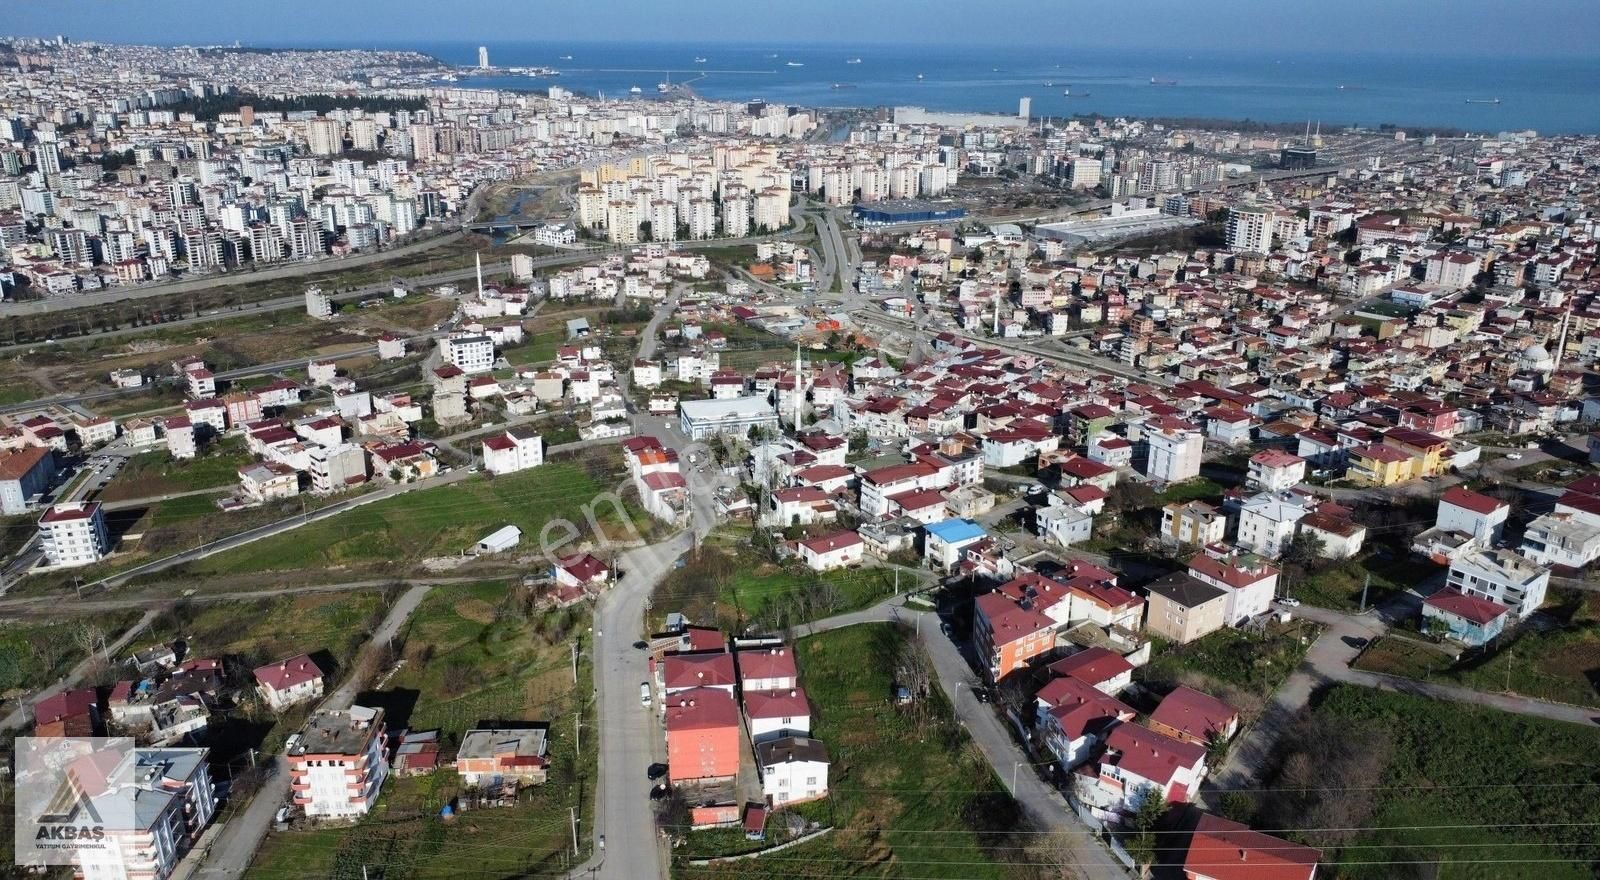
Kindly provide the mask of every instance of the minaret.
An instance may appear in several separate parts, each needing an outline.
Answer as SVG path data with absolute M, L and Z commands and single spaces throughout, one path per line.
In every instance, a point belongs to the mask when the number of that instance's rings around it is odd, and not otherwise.
M 803 385 L 801 355 L 801 346 L 797 341 L 796 348 L 795 371 L 795 386 L 794 393 L 795 397 L 793 421 L 794 427 L 797 433 L 801 427 L 803 412 Z
M 1000 299 L 997 295 L 995 299 L 995 304 L 992 329 L 992 335 L 998 336 L 1000 331 Z
M 481 301 L 483 294 L 483 281 L 481 261 L 481 253 L 475 253 L 476 282 L 477 288 L 477 295 Z

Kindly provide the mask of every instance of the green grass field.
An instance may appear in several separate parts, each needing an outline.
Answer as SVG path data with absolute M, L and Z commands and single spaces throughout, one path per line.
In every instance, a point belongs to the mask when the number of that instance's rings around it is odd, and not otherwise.
M 1331 848 L 1324 854 L 1330 877 L 1369 878 L 1435 877 L 1439 880 L 1558 880 L 1593 877 L 1593 866 L 1600 862 L 1600 839 L 1593 830 L 1600 822 L 1600 803 L 1592 795 L 1600 780 L 1594 756 L 1600 748 L 1600 729 L 1526 717 L 1411 696 L 1341 685 L 1332 687 L 1315 711 L 1334 727 L 1374 724 L 1393 746 L 1371 821 L 1343 849 Z
M 153 621 L 149 631 L 132 647 L 136 649 L 183 638 L 194 656 L 235 656 L 250 664 L 263 664 L 303 653 L 326 652 L 340 668 L 346 666 L 383 615 L 384 603 L 378 591 L 365 591 L 268 597 L 250 601 L 195 603 L 173 610 Z
M 586 659 L 579 666 L 579 684 L 574 686 L 564 630 L 581 631 L 588 618 L 583 612 L 528 613 L 517 588 L 500 581 L 436 588 L 412 616 L 406 634 L 405 663 L 380 692 L 359 695 L 358 703 L 385 707 L 391 729 L 403 726 L 414 730 L 440 728 L 445 755 L 452 755 L 461 733 L 488 719 L 542 721 L 551 723 L 549 782 L 524 791 L 516 807 L 467 811 L 448 822 L 439 818 L 440 808 L 465 792 L 457 775 L 447 766 L 426 777 L 389 779 L 375 812 L 353 826 L 271 834 L 245 876 L 254 880 L 297 878 L 361 879 L 363 865 L 386 880 L 417 880 L 557 875 L 572 863 L 568 811 L 575 806 L 585 827 L 593 818 L 594 749 L 586 749 L 582 760 L 576 754 L 572 720 L 581 711 L 586 722 L 585 738 L 595 736 L 593 710 L 585 701 L 593 675 Z M 467 673 L 447 671 L 461 666 Z
M 445 486 L 413 492 L 365 505 L 325 520 L 198 561 L 188 569 L 193 574 L 218 575 L 337 567 L 403 571 L 427 556 L 455 555 L 503 525 L 517 525 L 523 530 L 522 552 L 534 552 L 539 546 L 540 530 L 550 521 L 565 519 L 587 537 L 592 532 L 583 508 L 603 493 L 617 489 L 623 476 L 619 470 L 597 478 L 572 459 L 558 459 L 532 470 L 496 478 L 479 477 Z M 602 502 L 593 509 L 596 522 L 615 537 L 627 531 L 617 506 Z M 634 509 L 627 514 L 640 530 L 648 526 L 648 516 Z M 552 530 L 552 543 L 570 535 L 565 529 Z M 615 450 L 601 449 L 595 455 L 615 457 Z
M 1171 645 L 1154 654 L 1150 662 L 1135 673 L 1139 681 L 1163 687 L 1185 684 L 1218 697 L 1248 716 L 1253 716 L 1282 682 L 1300 663 L 1320 628 L 1307 621 L 1299 620 L 1286 625 L 1272 624 L 1262 633 L 1227 626 L 1187 645 Z
M 36 690 L 55 681 L 87 654 L 80 644 L 85 626 L 96 628 L 110 642 L 139 618 L 138 613 L 130 611 L 79 617 L 44 620 L 13 620 L 0 623 L 0 698 Z
M 156 496 L 202 489 L 237 486 L 239 481 L 238 468 L 255 460 L 244 447 L 242 439 L 229 438 L 210 445 L 202 454 L 191 460 L 175 460 L 164 450 L 151 451 L 131 457 L 117 476 L 100 494 L 101 501 L 115 501 Z
M 1195 500 L 1208 500 L 1220 498 L 1224 491 L 1224 487 L 1214 481 L 1204 477 L 1199 477 L 1169 486 L 1158 495 L 1163 503 L 1179 503 Z
M 836 830 L 817 840 L 759 859 L 702 868 L 686 865 L 685 859 L 750 848 L 741 836 L 727 832 L 691 833 L 674 866 L 674 876 L 686 878 L 788 878 L 860 877 L 941 880 L 948 878 L 1011 878 L 1019 876 L 1015 862 L 1027 862 L 1026 836 L 1016 805 L 962 728 L 938 688 L 920 706 L 898 707 L 889 700 L 893 669 L 906 637 L 891 625 L 874 624 L 845 628 L 798 641 L 796 649 L 801 681 L 814 705 L 813 733 L 827 745 L 831 761 L 828 799 L 799 807 L 797 812 Z
M 799 621 L 867 607 L 892 595 L 897 581 L 892 568 L 866 567 L 817 573 L 794 561 L 781 566 L 770 562 L 750 544 L 750 531 L 742 527 L 726 526 L 705 540 L 700 556 L 688 558 L 683 568 L 672 570 L 656 590 L 654 610 L 658 617 L 670 611 L 682 611 L 697 620 L 711 621 L 735 629 L 752 620 L 776 629 Z M 901 576 L 900 587 L 906 592 L 919 585 L 913 577 Z
M 1367 596 L 1367 607 L 1379 604 L 1396 592 L 1409 589 L 1431 578 L 1442 577 L 1443 569 L 1425 560 L 1409 557 L 1383 559 L 1371 553 L 1358 559 L 1347 560 L 1320 568 L 1310 573 L 1304 582 L 1287 589 L 1285 593 L 1307 603 L 1336 610 L 1352 611 L 1359 609 L 1367 574 L 1371 574 L 1371 586 Z

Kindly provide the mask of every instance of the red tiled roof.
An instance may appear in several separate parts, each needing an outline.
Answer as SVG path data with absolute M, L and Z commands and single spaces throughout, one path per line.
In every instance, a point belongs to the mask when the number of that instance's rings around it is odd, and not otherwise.
M 1312 880 L 1321 855 L 1320 851 L 1253 830 L 1242 824 L 1210 814 L 1202 814 L 1191 837 L 1184 862 L 1184 870 L 1188 876 L 1201 876 L 1219 880 Z
M 810 707 L 805 691 L 799 687 L 790 689 L 763 691 L 745 691 L 744 696 L 745 714 L 752 719 L 788 718 L 793 717 L 810 717 Z
M 308 655 L 303 654 L 279 662 L 265 665 L 254 670 L 254 676 L 259 683 L 273 690 L 285 690 L 300 684 L 322 678 L 324 673 Z
M 1133 667 L 1123 656 L 1102 647 L 1092 647 L 1052 663 L 1048 668 L 1055 674 L 1077 678 L 1091 685 L 1098 685 L 1132 672 Z
M 1068 675 L 1054 679 L 1040 689 L 1036 698 L 1049 706 L 1049 713 L 1055 717 L 1064 734 L 1074 740 L 1088 733 L 1101 734 L 1110 725 L 1136 717 L 1136 711 L 1115 698 L 1096 689 L 1088 683 Z
M 739 724 L 739 713 L 731 694 L 720 688 L 697 687 L 670 695 L 666 699 L 665 725 L 668 732 L 687 730 L 726 728 L 737 728 Z
M 833 533 L 800 541 L 799 543 L 815 554 L 822 554 L 859 545 L 863 543 L 856 531 L 842 530 Z
M 1486 625 L 1505 614 L 1509 608 L 1491 600 L 1467 595 L 1453 588 L 1446 588 L 1436 592 L 1424 600 L 1425 605 L 1470 621 L 1481 626 Z
M 1185 686 L 1179 686 L 1165 697 L 1150 716 L 1150 722 L 1177 730 L 1202 741 L 1209 739 L 1211 734 L 1224 732 L 1238 717 L 1238 712 L 1217 698 Z
M 663 683 L 667 689 L 730 686 L 735 684 L 734 658 L 731 654 L 723 652 L 712 654 L 668 654 L 663 659 Z
M 1106 747 L 1119 751 L 1120 757 L 1114 763 L 1123 770 L 1164 786 L 1171 782 L 1180 768 L 1193 767 L 1202 762 L 1205 755 L 1205 747 L 1172 738 L 1136 724 L 1122 724 L 1114 728 L 1106 739 Z
M 798 671 L 793 653 L 786 645 L 759 649 L 741 650 L 737 656 L 740 679 L 798 678 Z
M 1501 508 L 1507 506 L 1504 502 L 1461 486 L 1452 486 L 1441 497 L 1441 503 L 1447 503 L 1483 515 L 1491 514 Z

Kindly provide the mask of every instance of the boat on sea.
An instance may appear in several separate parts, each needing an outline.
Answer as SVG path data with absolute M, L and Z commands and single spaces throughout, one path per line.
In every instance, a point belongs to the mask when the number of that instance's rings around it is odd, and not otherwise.
M 1474 104 L 1497 105 L 1501 103 L 1501 99 L 1497 98 L 1493 98 L 1491 99 L 1466 99 L 1465 103 L 1470 104 Z
M 693 62 L 697 64 L 702 64 L 707 63 L 707 58 L 703 57 L 696 57 Z
M 643 93 L 642 89 L 637 85 L 630 88 L 630 94 L 639 95 Z
M 568 61 L 573 60 L 573 56 L 569 54 L 570 55 L 563 55 L 559 57 L 559 60 Z
M 855 58 L 847 59 L 845 63 L 848 64 L 858 64 L 862 63 L 862 59 L 858 57 Z
M 924 79 L 924 74 L 920 73 L 919 73 L 917 74 L 916 75 L 916 79 L 920 81 Z
M 796 68 L 805 66 L 803 62 L 789 61 L 786 66 Z
M 834 90 L 842 90 L 855 89 L 857 85 L 849 83 L 836 82 L 832 84 L 831 88 Z
M 1045 87 L 1054 87 L 1055 84 L 1051 81 L 1046 81 L 1044 84 Z
M 1151 85 L 1160 86 L 1174 86 L 1178 84 L 1178 80 L 1174 79 L 1162 79 L 1155 77 L 1151 77 L 1150 82 Z

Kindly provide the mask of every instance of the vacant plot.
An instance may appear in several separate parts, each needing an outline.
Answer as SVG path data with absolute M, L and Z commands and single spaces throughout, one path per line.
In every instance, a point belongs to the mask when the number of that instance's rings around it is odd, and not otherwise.
M 872 605 L 894 594 L 897 582 L 893 568 L 864 567 L 820 573 L 792 560 L 780 566 L 750 544 L 753 537 L 748 529 L 729 526 L 720 530 L 703 543 L 699 553 L 687 556 L 683 567 L 671 571 L 657 588 L 652 605 L 658 615 L 680 610 L 694 620 L 716 621 L 719 625 L 737 630 L 752 622 L 771 629 L 783 629 L 790 625 Z M 913 589 L 919 581 L 906 575 L 898 585 L 905 590 Z
M 1324 847 L 1324 862 L 1336 876 L 1354 878 L 1433 878 L 1472 880 L 1593 878 L 1593 866 L 1600 861 L 1600 840 L 1592 831 L 1600 821 L 1600 802 L 1588 794 L 1600 781 L 1594 755 L 1600 748 L 1600 729 L 1340 684 L 1327 692 L 1288 748 L 1293 774 L 1274 783 L 1296 787 L 1262 793 L 1258 825 L 1301 829 L 1288 835 Z M 1311 741 L 1339 743 L 1353 735 L 1372 741 L 1385 752 L 1375 761 L 1362 759 L 1322 766 L 1307 763 L 1317 752 Z M 1295 790 L 1309 783 L 1315 791 Z
M 615 450 L 595 450 L 588 466 L 572 459 L 552 460 L 535 469 L 502 477 L 483 477 L 385 499 L 278 536 L 272 537 L 196 562 L 187 570 L 204 575 L 331 568 L 405 571 L 428 556 L 456 555 L 503 525 L 517 525 L 523 532 L 523 551 L 534 552 L 545 523 L 565 519 L 587 540 L 592 540 L 595 525 L 616 539 L 632 537 L 628 524 L 641 529 L 649 527 L 648 515 L 599 498 L 617 489 L 623 473 L 614 469 Z M 572 533 L 565 529 L 555 529 L 550 540 L 559 541 Z M 585 506 L 596 501 L 591 525 Z
M 55 681 L 90 652 L 98 649 L 102 639 L 111 641 L 140 617 L 135 611 L 47 620 L 13 620 L 0 623 L 0 700 L 35 691 Z
M 1488 650 L 1467 652 L 1456 662 L 1454 648 L 1436 647 L 1424 641 L 1392 635 L 1384 637 L 1361 655 L 1357 667 L 1411 678 L 1443 680 L 1487 692 L 1504 692 L 1584 706 L 1600 707 L 1600 595 L 1588 594 L 1572 598 L 1555 613 L 1569 615 L 1563 623 L 1542 629 L 1529 625 Z
M 1172 645 L 1158 653 L 1137 673 L 1141 682 L 1164 687 L 1187 685 L 1212 694 L 1232 705 L 1248 718 L 1257 714 L 1280 684 L 1301 662 L 1320 629 L 1310 621 L 1298 620 L 1287 624 L 1269 623 L 1262 629 L 1223 628 L 1187 645 Z
M 131 456 L 117 476 L 99 495 L 101 501 L 118 501 L 205 489 L 237 486 L 239 481 L 238 468 L 254 461 L 254 457 L 244 448 L 243 439 L 229 438 L 205 448 L 204 453 L 191 460 L 176 460 L 163 449 Z
M 1397 592 L 1403 592 L 1435 578 L 1442 578 L 1444 570 L 1425 560 L 1408 557 L 1384 557 L 1372 554 L 1360 558 L 1327 565 L 1310 573 L 1303 582 L 1286 589 L 1286 594 L 1313 605 L 1338 610 L 1356 610 L 1360 608 L 1364 589 L 1367 593 L 1366 600 L 1367 608 L 1380 604 Z M 1369 589 L 1367 578 L 1371 577 Z
M 1024 817 L 962 728 L 938 688 L 911 706 L 897 706 L 889 699 L 894 670 L 908 644 L 905 633 L 890 624 L 849 627 L 802 640 L 795 647 L 801 678 L 815 709 L 813 730 L 827 747 L 831 761 L 828 798 L 795 809 L 804 818 L 836 829 L 820 839 L 760 859 L 705 868 L 690 867 L 681 859 L 752 848 L 740 835 L 726 832 L 690 833 L 673 873 L 690 878 L 800 878 L 851 876 L 882 878 L 1013 878 L 1032 857 Z M 783 813 L 769 819 L 769 830 L 785 826 Z
M 587 735 L 594 736 L 593 715 L 586 702 L 592 676 L 586 659 L 578 668 L 578 684 L 574 684 L 566 638 L 588 625 L 583 612 L 535 612 L 520 589 L 500 581 L 435 588 L 414 614 L 405 634 L 404 662 L 381 690 L 358 695 L 358 704 L 385 707 L 390 729 L 439 729 L 446 757 L 452 756 L 462 733 L 487 721 L 550 723 L 550 777 L 548 783 L 524 791 L 515 807 L 466 810 L 447 822 L 439 810 L 469 794 L 448 766 L 427 777 L 389 780 L 376 810 L 354 826 L 279 833 L 270 836 L 245 876 L 259 880 L 312 877 L 360 880 L 363 867 L 381 866 L 386 880 L 426 880 L 430 878 L 540 876 L 556 874 L 574 862 L 568 820 L 574 807 L 585 828 L 592 819 L 595 751 L 577 758 L 572 719 L 583 711 Z
M 1158 495 L 1163 503 L 1180 503 L 1196 500 L 1216 499 L 1221 497 L 1225 487 L 1207 477 L 1198 477 L 1168 487 Z
M 380 623 L 393 593 L 386 595 L 375 590 L 334 593 L 267 597 L 251 601 L 192 603 L 182 602 L 153 622 L 148 632 L 133 649 L 183 639 L 192 655 L 230 657 L 245 669 L 304 653 L 332 662 L 334 674 L 349 664 L 374 628 Z

